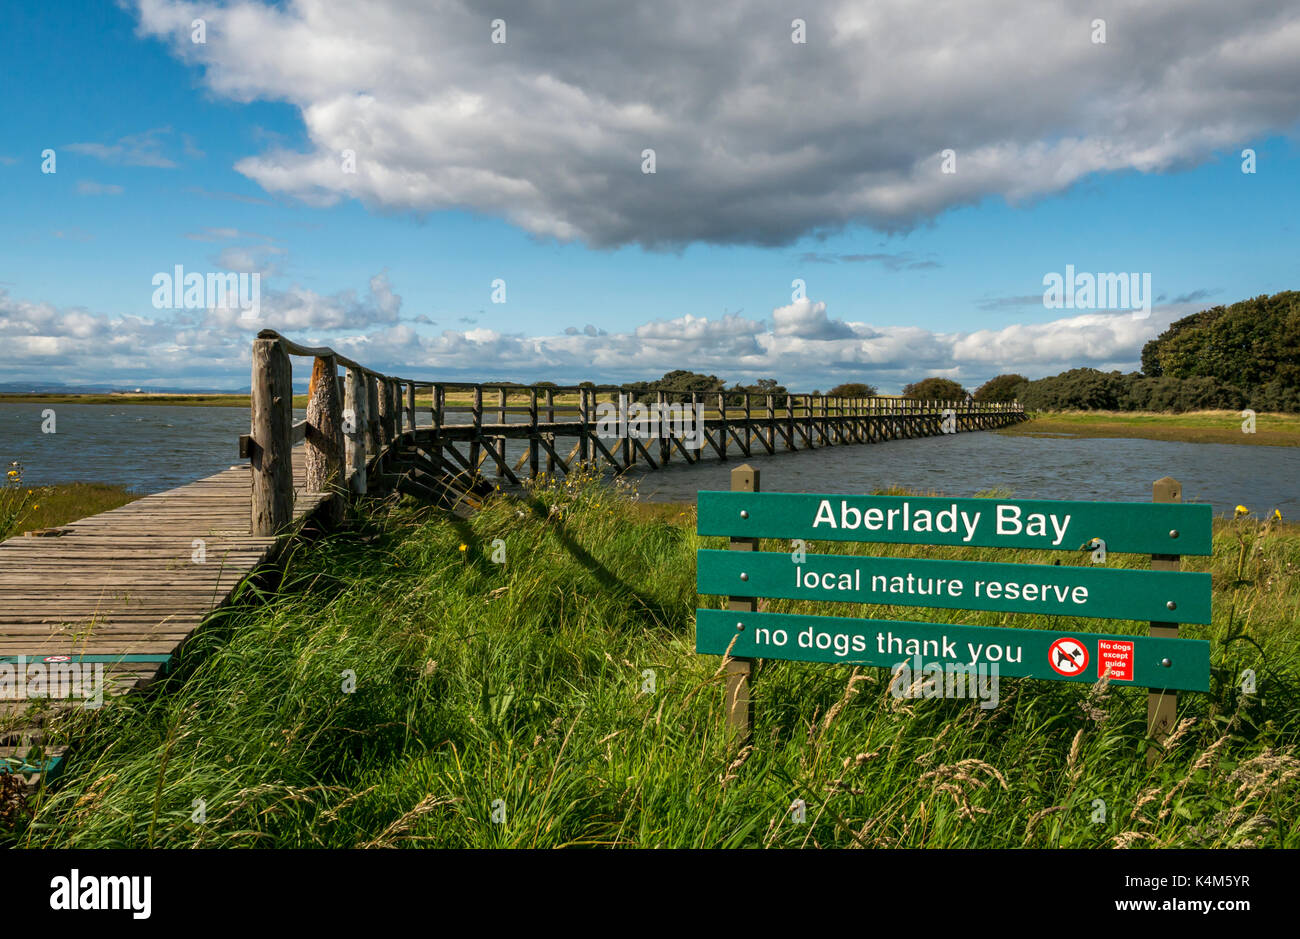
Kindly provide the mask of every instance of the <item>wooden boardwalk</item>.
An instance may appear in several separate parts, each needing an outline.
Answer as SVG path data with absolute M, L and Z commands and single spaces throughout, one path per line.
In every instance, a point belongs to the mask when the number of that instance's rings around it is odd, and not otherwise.
M 657 470 L 673 458 L 696 464 L 710 448 L 721 462 L 737 452 L 742 456 L 990 429 L 1025 419 L 1020 405 L 818 395 L 656 391 L 646 397 L 658 417 L 633 416 L 627 395 L 618 386 L 512 386 L 415 381 L 380 374 L 327 348 L 305 347 L 266 329 L 253 342 L 250 434 L 241 436 L 239 451 L 250 463 L 65 526 L 57 534 L 12 538 L 0 547 L 0 769 L 47 775 L 63 756 L 44 742 L 45 717 L 52 708 L 82 706 L 67 700 L 69 689 L 34 688 L 31 674 L 76 676 L 93 696 L 106 698 L 146 686 L 165 672 L 172 658 L 211 612 L 224 605 L 247 575 L 273 561 L 286 533 L 331 497 L 395 490 L 463 513 L 494 487 L 482 476 L 487 463 L 504 486 L 555 472 L 590 466 L 623 473 L 638 465 Z M 306 420 L 294 422 L 291 355 L 313 359 Z M 468 423 L 450 423 L 447 391 L 469 391 Z M 682 418 L 690 411 L 696 432 L 680 440 L 670 422 L 673 406 Z M 428 391 L 428 424 L 419 420 L 416 389 Z M 506 441 L 523 447 L 512 468 Z M 562 405 L 556 394 L 572 394 L 577 405 Z M 620 419 L 611 427 L 605 420 L 616 404 Z M 511 407 L 510 396 L 523 396 L 528 404 Z M 497 399 L 485 407 L 484 392 Z
M 59 536 L 18 536 L 0 544 L 0 667 L 8 663 L 20 677 L 19 662 L 45 664 L 48 657 L 67 657 L 70 666 L 86 668 L 87 680 L 100 665 L 105 698 L 148 685 L 167 669 L 169 661 L 209 613 L 226 603 L 236 586 L 250 573 L 272 558 L 278 539 L 249 535 L 251 472 L 246 464 L 168 491 L 147 496 L 122 507 L 63 526 Z M 32 713 L 32 703 L 56 704 L 39 692 L 29 698 L 22 677 L 0 689 L 0 756 L 19 769 L 33 744 L 39 743 L 44 721 Z M 295 521 L 314 511 L 327 496 L 301 491 L 305 477 L 302 446 L 294 450 Z M 61 754 L 47 751 L 42 758 L 46 766 Z

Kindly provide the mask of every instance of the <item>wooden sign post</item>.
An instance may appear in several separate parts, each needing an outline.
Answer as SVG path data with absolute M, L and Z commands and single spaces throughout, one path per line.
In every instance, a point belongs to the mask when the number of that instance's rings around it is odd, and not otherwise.
M 751 686 L 755 661 L 750 658 L 731 656 L 726 661 L 726 703 L 727 725 L 730 733 L 739 741 L 747 740 L 751 732 L 752 716 Z M 730 471 L 731 487 L 732 492 L 757 493 L 760 488 L 760 471 L 745 464 Z M 740 614 L 752 613 L 757 610 L 757 598 L 729 596 L 726 610 Z M 759 538 L 731 537 L 730 550 L 741 552 L 756 552 L 759 547 Z
M 1093 684 L 1104 677 L 1114 685 L 1150 688 L 1149 730 L 1159 742 L 1173 727 L 1177 691 L 1209 691 L 1209 642 L 1178 637 L 1179 623 L 1210 624 L 1212 587 L 1209 573 L 1180 571 L 1180 555 L 1212 553 L 1212 507 L 1181 504 L 1181 485 L 1169 478 L 1156 482 L 1153 503 L 1136 503 L 760 493 L 758 471 L 744 465 L 731 472 L 731 491 L 699 493 L 698 534 L 729 537 L 729 550 L 700 549 L 697 554 L 697 592 L 727 597 L 724 609 L 697 609 L 696 653 L 727 656 L 727 727 L 742 736 L 750 734 L 753 669 L 761 658 L 895 667 L 917 656 L 917 668 L 963 671 L 981 667 L 996 675 Z M 1107 554 L 1142 553 L 1152 556 L 1151 570 L 1074 564 L 1063 565 L 759 551 L 760 538 L 1011 548 L 1078 552 L 1104 541 Z M 1149 636 L 1098 633 L 1077 628 L 1030 629 L 758 612 L 758 598 L 1034 614 L 1061 617 L 1150 622 Z
M 1177 707 L 1177 693 L 1162 686 L 1161 690 L 1152 690 L 1148 696 L 1148 734 L 1155 742 L 1149 747 L 1146 758 L 1148 767 L 1153 764 L 1161 752 L 1161 746 L 1172 729 Z M 1153 483 L 1153 503 L 1181 503 L 1182 492 L 1180 483 L 1170 477 L 1165 477 Z M 1181 554 L 1153 553 L 1151 557 L 1151 569 L 1155 571 L 1178 572 L 1181 568 Z M 1157 621 L 1152 620 L 1148 631 L 1152 637 L 1178 638 L 1179 633 L 1179 622 Z

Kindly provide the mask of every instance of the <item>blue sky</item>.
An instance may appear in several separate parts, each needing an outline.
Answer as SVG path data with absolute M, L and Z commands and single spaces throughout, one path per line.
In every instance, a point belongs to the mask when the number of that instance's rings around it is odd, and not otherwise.
M 952 15 L 893 37 L 905 91 L 846 45 L 893 22 L 858 23 L 849 7 L 810 4 L 808 47 L 791 43 L 782 4 L 738 4 L 744 36 L 683 36 L 670 3 L 648 37 L 594 9 L 585 39 L 516 5 L 439 4 L 348 23 L 321 4 L 7 3 L 0 52 L 11 80 L 0 115 L 0 188 L 5 212 L 0 295 L 0 380 L 210 388 L 246 387 L 249 325 L 219 311 L 155 309 L 152 277 L 174 269 L 261 273 L 261 321 L 300 340 L 329 342 L 412 377 L 648 379 L 680 366 L 739 380 L 773 376 L 800 390 L 863 379 L 890 391 L 927 374 L 952 375 L 971 387 L 1001 370 L 1046 375 L 1076 365 L 1136 368 L 1141 345 L 1178 315 L 1296 286 L 1300 202 L 1295 29 L 1280 29 L 1271 4 L 1245 5 L 1229 36 L 1208 5 L 1170 5 L 1221 42 L 1217 78 L 1195 24 L 1154 50 L 1159 15 L 1135 26 L 1116 12 L 1103 45 L 1066 9 L 1024 26 L 1023 48 L 1047 59 L 1034 82 L 1010 68 L 967 93 L 963 75 L 939 75 L 935 50 L 982 36 L 979 20 Z M 1065 270 L 1150 273 L 1156 305 L 1144 321 L 1124 311 L 1059 311 L 1042 304 L 1044 275 Z M 652 67 L 610 48 L 618 42 L 667 43 Z M 334 161 L 352 140 L 360 172 L 331 176 Z M 945 138 L 955 147 L 956 173 L 938 172 Z M 656 148 L 656 174 L 641 172 L 641 145 Z M 497 15 L 513 30 L 503 44 L 488 40 Z M 207 42 L 193 43 L 189 23 L 203 16 Z M 1241 172 L 1243 148 L 1256 151 L 1257 173 Z M 491 303 L 493 279 L 506 281 L 506 303 Z M 1140 68 L 1129 69 L 1126 44 L 1144 51 Z M 42 173 L 44 150 L 56 151 L 57 173 Z M 731 60 L 764 62 L 757 77 Z M 1229 60 L 1245 43 L 1251 68 Z M 806 300 L 791 296 L 796 277 L 806 282 Z

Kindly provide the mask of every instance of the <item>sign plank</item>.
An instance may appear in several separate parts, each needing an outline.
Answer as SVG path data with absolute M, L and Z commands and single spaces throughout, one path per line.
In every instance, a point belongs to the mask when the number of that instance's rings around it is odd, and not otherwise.
M 1192 691 L 1209 691 L 1209 641 L 1047 630 L 920 623 L 788 614 L 698 609 L 697 616 L 696 653 L 710 655 L 851 664 L 890 668 L 906 661 L 917 669 L 930 665 L 996 668 L 999 676 L 1095 683 L 1108 669 L 1114 684 Z
M 698 497 L 698 531 L 701 535 L 861 542 L 1023 548 L 1077 551 L 1097 538 L 1105 542 L 1107 553 L 1209 555 L 1211 551 L 1212 507 L 1207 504 L 1111 503 L 1076 501 L 975 499 L 932 497 L 857 496 L 792 493 L 748 493 L 701 491 Z
M 1105 619 L 1152 620 L 1209 624 L 1211 617 L 1211 574 L 1205 573 L 902 558 L 807 554 L 803 563 L 796 563 L 788 552 L 758 552 L 746 554 L 705 549 L 697 552 L 697 588 L 700 594 L 734 594 L 744 589 L 747 596 L 1092 617 Z

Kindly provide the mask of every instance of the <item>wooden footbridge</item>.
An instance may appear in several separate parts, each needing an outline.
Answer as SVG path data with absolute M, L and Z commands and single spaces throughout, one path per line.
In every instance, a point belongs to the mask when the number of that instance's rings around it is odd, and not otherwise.
M 51 713 L 147 686 L 164 673 L 182 646 L 210 613 L 228 603 L 241 581 L 272 563 L 288 538 L 306 525 L 337 525 L 346 498 L 399 491 L 461 512 L 473 508 L 490 490 L 590 467 L 619 473 L 683 462 L 884 441 L 1000 427 L 1025 419 L 1019 405 L 731 392 L 658 391 L 635 400 L 618 386 L 507 385 L 419 381 L 383 375 L 329 349 L 301 346 L 268 329 L 253 343 L 251 430 L 239 439 L 240 466 L 48 532 L 0 543 L 0 770 L 23 772 L 33 780 L 58 768 L 66 746 L 45 731 Z M 293 421 L 291 355 L 313 359 L 306 419 Z

